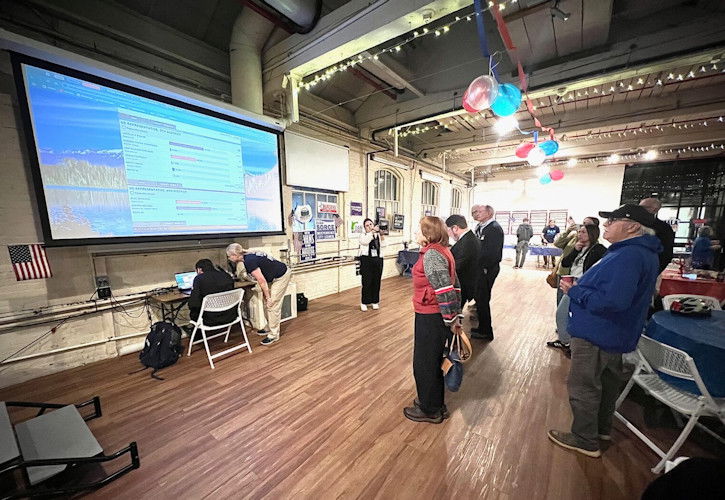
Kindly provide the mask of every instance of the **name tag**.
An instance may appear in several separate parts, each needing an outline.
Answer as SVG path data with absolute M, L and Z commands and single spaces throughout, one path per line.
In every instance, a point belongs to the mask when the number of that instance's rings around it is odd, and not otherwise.
M 378 250 L 376 249 L 370 249 L 370 256 L 373 257 L 378 257 Z

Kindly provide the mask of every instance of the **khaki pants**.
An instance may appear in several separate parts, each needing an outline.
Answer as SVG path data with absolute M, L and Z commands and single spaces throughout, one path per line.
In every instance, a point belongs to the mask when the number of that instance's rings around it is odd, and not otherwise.
M 280 329 L 281 311 L 284 294 L 291 279 L 291 271 L 289 268 L 286 273 L 269 284 L 270 296 L 274 304 L 269 308 L 265 302 L 265 315 L 267 320 L 268 338 L 279 339 L 280 335 Z

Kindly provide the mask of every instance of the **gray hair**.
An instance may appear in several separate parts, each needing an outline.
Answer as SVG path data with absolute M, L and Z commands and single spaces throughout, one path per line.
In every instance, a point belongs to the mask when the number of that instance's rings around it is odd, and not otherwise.
M 638 222 L 631 220 L 627 219 L 628 222 L 635 225 L 636 229 L 636 235 L 638 236 L 647 235 L 656 236 L 656 233 L 654 229 L 645 226 Z
M 233 255 L 240 256 L 244 255 L 247 251 L 238 243 L 232 243 L 227 246 L 226 251 L 226 255 L 229 256 Z

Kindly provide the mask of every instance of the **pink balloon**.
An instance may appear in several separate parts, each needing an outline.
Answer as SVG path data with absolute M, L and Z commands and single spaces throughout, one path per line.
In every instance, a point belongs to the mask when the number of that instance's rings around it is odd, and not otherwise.
M 463 101 L 476 111 L 480 111 L 488 108 L 498 95 L 498 84 L 495 79 L 487 75 L 483 75 L 476 78 L 470 83 L 464 95 Z
M 516 149 L 515 154 L 516 156 L 523 159 L 527 158 L 529 153 L 536 145 L 530 142 L 521 143 Z
M 553 181 L 557 181 L 563 179 L 565 173 L 561 170 L 554 170 L 550 172 L 550 176 Z
M 464 93 L 462 101 L 462 106 L 463 104 L 464 109 L 470 113 L 474 113 L 478 112 L 478 110 L 474 108 L 469 104 L 468 99 L 468 91 L 467 89 Z

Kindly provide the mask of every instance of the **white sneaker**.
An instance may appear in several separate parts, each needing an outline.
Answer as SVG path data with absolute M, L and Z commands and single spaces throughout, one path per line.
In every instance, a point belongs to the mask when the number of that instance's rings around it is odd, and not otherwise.
M 363 304 L 360 304 L 360 307 L 361 311 L 368 311 L 368 309 L 367 305 Z
M 374 303 L 373 305 L 372 303 L 372 308 L 373 310 L 377 310 L 379 309 L 379 305 L 378 303 Z

